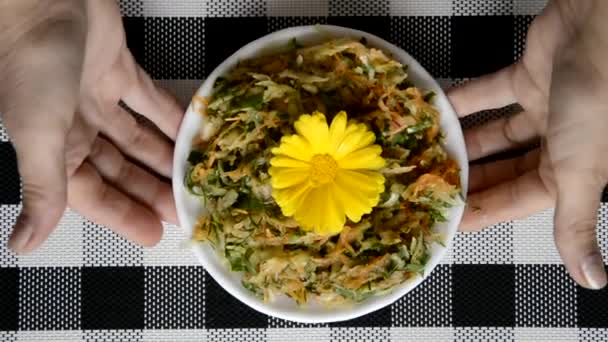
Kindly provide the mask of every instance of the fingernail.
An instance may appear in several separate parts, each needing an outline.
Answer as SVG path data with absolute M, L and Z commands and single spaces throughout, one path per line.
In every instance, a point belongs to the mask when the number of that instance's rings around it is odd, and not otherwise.
M 584 275 L 586 279 L 587 283 L 591 289 L 600 289 L 606 286 L 607 281 L 607 277 L 601 254 L 595 253 L 583 258 L 581 266 Z
M 16 253 L 21 253 L 30 239 L 33 231 L 32 226 L 28 224 L 16 226 L 16 228 L 11 235 L 7 244 L 12 251 Z

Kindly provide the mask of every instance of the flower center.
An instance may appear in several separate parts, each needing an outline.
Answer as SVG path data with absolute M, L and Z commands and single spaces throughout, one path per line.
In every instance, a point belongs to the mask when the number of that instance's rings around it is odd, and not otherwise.
M 311 162 L 310 179 L 312 186 L 317 187 L 331 182 L 335 179 L 338 169 L 338 165 L 334 158 L 329 155 L 325 154 L 317 154 L 312 157 Z

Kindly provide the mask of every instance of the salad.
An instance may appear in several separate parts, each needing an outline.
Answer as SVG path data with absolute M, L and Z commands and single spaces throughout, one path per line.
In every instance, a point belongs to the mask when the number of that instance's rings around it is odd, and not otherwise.
M 288 51 L 241 62 L 227 74 L 217 79 L 211 98 L 194 97 L 192 107 L 207 119 L 188 157 L 189 166 L 184 183 L 191 194 L 199 197 L 207 212 L 197 221 L 192 238 L 195 242 L 209 244 L 225 259 L 231 271 L 242 272 L 242 285 L 268 302 L 283 294 L 302 304 L 312 299 L 327 305 L 358 302 L 375 295 L 381 295 L 424 272 L 432 243 L 443 244 L 445 237 L 433 230 L 434 225 L 446 221 L 447 209 L 460 201 L 460 180 L 459 167 L 442 146 L 443 136 L 439 128 L 440 114 L 433 105 L 433 93 L 419 89 L 408 80 L 407 66 L 392 59 L 383 52 L 368 46 L 365 40 L 339 39 L 304 48 L 293 39 Z M 269 170 L 273 149 L 280 145 L 282 137 L 294 134 L 294 123 L 305 113 L 322 112 L 330 119 L 342 111 L 347 112 L 349 119 L 365 125 L 375 136 L 375 143 L 381 147 L 385 166 L 379 171 L 384 177 L 384 188 L 377 205 L 357 222 L 348 221 L 338 233 L 330 234 L 303 229 L 293 217 L 285 216 L 274 198 Z

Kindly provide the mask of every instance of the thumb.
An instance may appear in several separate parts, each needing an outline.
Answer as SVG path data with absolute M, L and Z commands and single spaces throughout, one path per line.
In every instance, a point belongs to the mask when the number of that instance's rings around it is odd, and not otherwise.
M 581 286 L 592 289 L 601 289 L 606 285 L 607 279 L 601 253 L 596 240 L 596 232 L 597 214 L 600 204 L 602 191 L 605 185 L 605 179 L 591 172 L 556 172 L 558 194 L 555 217 L 555 243 L 565 265 L 572 278 Z
M 4 80 L 0 86 L 0 109 L 3 113 L 3 122 L 16 150 L 19 171 L 23 186 L 23 207 L 8 243 L 9 247 L 19 253 L 30 252 L 44 242 L 61 218 L 66 206 L 66 190 L 65 143 L 68 130 L 71 125 L 78 98 L 84 46 L 83 26 L 80 22 L 65 20 L 57 20 L 33 29 L 29 35 L 20 39 L 13 49 L 0 60 L 0 70 L 4 71 L 3 76 Z
M 65 141 L 75 107 L 75 96 L 77 89 L 70 95 L 55 92 L 39 93 L 35 103 L 22 100 L 25 94 L 31 94 L 25 90 L 30 82 L 22 82 L 22 86 L 8 103 L 19 103 L 18 105 L 10 106 L 3 119 L 8 134 L 16 150 L 18 167 L 22 182 L 22 210 L 7 244 L 15 253 L 27 253 L 32 251 L 44 242 L 60 220 L 66 207 L 67 195 L 67 177 L 65 157 Z M 39 108 L 49 108 L 43 111 Z
M 16 134 L 13 140 L 17 154 L 18 168 L 22 181 L 23 207 L 8 242 L 9 248 L 18 253 L 25 253 L 30 252 L 42 244 L 54 229 L 61 218 L 66 207 L 66 180 L 67 176 L 65 167 L 64 146 L 63 130 L 49 129 L 50 132 L 39 135 L 24 133 Z M 9 129 L 9 134 L 13 133 Z M 25 141 L 25 137 L 30 138 Z

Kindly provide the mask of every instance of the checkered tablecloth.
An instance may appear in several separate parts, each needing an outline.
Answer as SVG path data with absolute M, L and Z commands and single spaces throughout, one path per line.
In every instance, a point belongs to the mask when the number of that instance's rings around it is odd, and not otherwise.
M 507 222 L 477 234 L 459 234 L 449 255 L 426 282 L 391 306 L 354 321 L 319 325 L 296 324 L 262 315 L 246 307 L 221 289 L 183 246 L 181 233 L 176 226 L 167 226 L 163 241 L 155 248 L 143 249 L 113 235 L 108 229 L 89 222 L 70 210 L 44 247 L 30 256 L 16 256 L 6 249 L 6 240 L 20 208 L 20 186 L 14 151 L 0 124 L 0 340 L 21 341 L 434 341 L 608 341 L 608 290 L 595 292 L 582 289 L 570 280 L 553 245 L 551 209 L 522 221 Z M 120 2 L 129 45 L 140 64 L 163 86 L 172 89 L 184 103 L 218 63 L 242 45 L 269 32 L 294 25 L 328 23 L 352 27 L 371 32 L 406 49 L 447 87 L 514 62 L 523 51 L 527 27 L 546 1 L 418 0 L 125 0 Z M 608 203 L 602 204 L 598 229 L 604 260 L 608 261 Z M 462 122 L 468 127 L 511 112 L 511 108 L 476 114 Z

